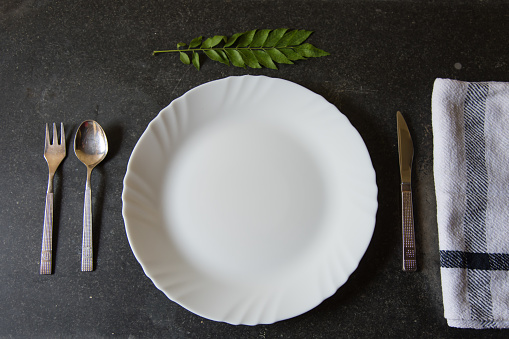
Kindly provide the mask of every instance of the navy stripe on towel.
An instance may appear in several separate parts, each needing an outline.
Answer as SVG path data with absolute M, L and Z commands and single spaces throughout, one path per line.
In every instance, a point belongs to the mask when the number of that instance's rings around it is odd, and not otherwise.
M 509 254 L 501 253 L 474 253 L 458 251 L 452 251 L 440 250 L 440 266 L 443 268 L 461 268 L 466 269 L 489 270 L 493 271 L 498 270 L 502 270 L 509 271 Z
M 466 208 L 464 218 L 464 226 L 466 251 L 471 252 L 487 252 L 486 237 L 486 218 L 488 187 L 488 178 L 485 155 L 485 139 L 484 130 L 486 98 L 489 90 L 488 84 L 482 83 L 471 83 L 468 87 L 464 107 L 465 139 L 465 149 L 467 182 L 466 191 Z
M 467 270 L 467 286 L 471 320 L 493 320 L 492 299 L 490 287 L 491 271 L 478 268 L 490 266 L 489 254 L 481 254 L 487 252 L 486 227 L 486 220 L 488 189 L 488 176 L 486 162 L 485 123 L 486 104 L 489 88 L 488 83 L 471 83 L 468 87 L 464 105 L 465 151 L 467 181 L 466 190 L 466 205 L 463 223 L 465 238 L 466 261 L 466 266 L 478 267 L 477 269 Z M 475 253 L 482 253 L 479 255 L 470 255 Z

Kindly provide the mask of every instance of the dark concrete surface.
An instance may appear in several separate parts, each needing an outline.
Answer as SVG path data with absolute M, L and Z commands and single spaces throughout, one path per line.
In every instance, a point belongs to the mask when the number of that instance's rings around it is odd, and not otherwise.
M 264 1 L 213 1 L 191 0 L 161 1 L 108 1 L 2 0 L 0 7 L 0 111 L 3 119 L 0 135 L 0 338 L 116 337 L 131 338 L 430 338 L 509 337 L 509 331 L 489 330 L 462 330 L 449 328 L 443 318 L 432 159 L 431 97 L 434 78 L 442 77 L 471 81 L 509 81 L 509 5 L 501 1 L 318 1 L 286 0 Z M 188 90 L 210 80 L 242 74 L 261 74 L 290 80 L 311 89 L 338 107 L 359 131 L 367 145 L 378 177 L 379 207 L 375 232 L 367 253 L 346 284 L 316 308 L 300 316 L 271 325 L 235 326 L 199 318 L 166 298 L 145 275 L 127 242 L 121 210 L 122 182 L 131 151 L 148 124 L 161 109 Z M 281 66 L 278 71 L 241 69 L 204 61 L 201 72 L 179 62 L 177 55 L 150 56 L 154 49 L 173 48 L 177 42 L 188 41 L 197 36 L 227 35 L 252 29 L 282 27 L 314 30 L 309 42 L 330 52 L 332 56 Z M 105 162 L 96 168 L 92 176 L 96 271 L 89 273 L 79 272 L 85 168 L 72 153 L 73 136 L 81 120 L 94 119 L 101 123 L 109 137 L 110 151 Z M 419 271 L 411 274 L 401 272 L 400 207 L 395 111 L 402 110 L 415 141 L 414 194 Z M 55 228 L 54 275 L 38 275 L 47 168 L 43 155 L 44 122 L 64 122 L 68 137 L 68 155 L 55 177 Z

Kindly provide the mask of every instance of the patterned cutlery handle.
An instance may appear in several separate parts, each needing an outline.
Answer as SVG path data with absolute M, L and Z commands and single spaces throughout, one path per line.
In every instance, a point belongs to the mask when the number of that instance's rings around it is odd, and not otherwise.
M 53 193 L 48 192 L 46 195 L 44 219 L 43 229 L 42 244 L 40 266 L 40 274 L 52 274 L 52 246 L 53 212 Z
M 402 229 L 403 251 L 403 271 L 417 271 L 416 258 L 415 236 L 414 227 L 413 208 L 411 187 L 410 183 L 401 183 L 402 205 Z
M 92 233 L 92 223 L 91 200 L 91 190 L 88 186 L 85 191 L 83 223 L 82 253 L 81 264 L 81 271 L 93 271 L 93 256 Z

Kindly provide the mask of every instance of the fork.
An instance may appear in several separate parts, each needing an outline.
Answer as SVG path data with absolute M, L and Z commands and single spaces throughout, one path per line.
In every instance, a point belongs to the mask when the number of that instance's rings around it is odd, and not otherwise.
M 55 123 L 53 123 L 53 139 L 51 143 L 50 138 L 48 124 L 46 122 L 44 157 L 47 162 L 49 170 L 48 185 L 46 196 L 43 230 L 41 255 L 40 268 L 40 274 L 52 274 L 52 246 L 53 216 L 53 180 L 55 172 L 59 165 L 66 155 L 66 148 L 64 126 L 61 122 L 61 126 L 60 143 L 58 143 L 57 129 Z

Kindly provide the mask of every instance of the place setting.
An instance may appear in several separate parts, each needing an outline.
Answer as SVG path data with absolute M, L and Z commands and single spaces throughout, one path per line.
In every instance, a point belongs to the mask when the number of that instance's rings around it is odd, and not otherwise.
M 203 318 L 235 325 L 271 324 L 298 316 L 316 307 L 342 287 L 358 266 L 372 240 L 380 199 L 375 170 L 364 140 L 345 115 L 322 96 L 290 80 L 262 75 L 242 75 L 225 77 L 198 85 L 172 101 L 150 122 L 132 150 L 123 180 L 122 214 L 129 246 L 147 277 L 172 301 Z M 507 300 L 509 289 L 508 201 L 507 196 L 509 148 L 509 85 L 501 82 L 467 82 L 438 78 L 434 83 L 431 106 L 433 137 L 433 157 L 444 315 L 450 327 L 484 329 L 509 327 Z M 177 53 L 182 63 L 202 69 L 198 51 L 212 60 L 237 67 L 270 68 L 308 58 L 327 56 L 326 52 L 304 42 L 312 32 L 285 30 L 250 31 L 228 37 L 195 38 L 189 44 L 179 43 L 176 50 L 154 51 L 154 55 L 164 53 Z M 411 134 L 419 128 L 405 119 L 406 113 L 395 109 L 394 115 L 399 161 L 401 220 L 401 270 L 408 275 L 420 273 L 418 245 L 412 177 L 415 173 L 414 140 Z M 101 126 L 93 120 L 87 120 L 79 126 L 74 139 L 74 153 L 87 169 L 84 200 L 81 271 L 93 271 L 93 253 L 90 178 L 93 168 L 101 162 L 108 152 L 107 138 Z M 64 124 L 60 128 L 60 140 L 54 123 L 52 141 L 46 124 L 45 155 L 49 169 L 40 266 L 40 274 L 52 274 L 53 175 L 66 154 Z

